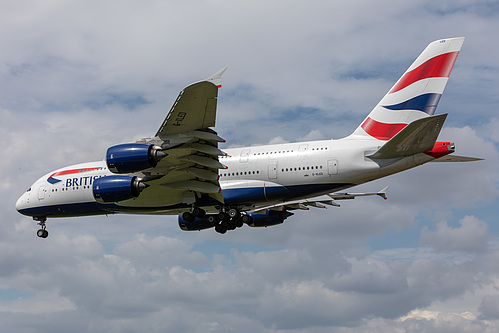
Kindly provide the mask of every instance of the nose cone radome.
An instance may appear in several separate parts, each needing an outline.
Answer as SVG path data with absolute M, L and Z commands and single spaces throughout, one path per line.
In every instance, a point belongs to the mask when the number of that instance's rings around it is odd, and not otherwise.
M 17 201 L 15 205 L 16 210 L 20 213 L 24 215 L 26 214 L 22 212 L 27 208 L 27 199 L 26 194 L 23 194 Z

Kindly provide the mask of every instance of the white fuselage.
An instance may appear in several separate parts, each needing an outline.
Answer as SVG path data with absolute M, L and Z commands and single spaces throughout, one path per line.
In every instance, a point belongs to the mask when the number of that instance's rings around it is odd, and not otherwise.
M 382 142 L 374 139 L 351 139 L 347 138 L 339 140 L 326 140 L 225 149 L 226 156 L 219 158 L 220 162 L 228 167 L 219 171 L 219 180 L 225 203 L 233 206 L 248 207 L 254 204 L 282 202 L 303 198 L 308 198 L 344 189 L 414 167 L 434 159 L 424 153 L 391 160 L 375 161 L 365 156 L 382 146 Z M 16 209 L 26 215 L 37 217 L 52 217 L 93 215 L 115 213 L 177 214 L 189 206 L 141 205 L 141 197 L 112 204 L 97 203 L 93 195 L 92 183 L 95 179 L 114 174 L 108 170 L 105 160 L 75 165 L 56 170 L 40 178 L 19 199 L 16 204 Z

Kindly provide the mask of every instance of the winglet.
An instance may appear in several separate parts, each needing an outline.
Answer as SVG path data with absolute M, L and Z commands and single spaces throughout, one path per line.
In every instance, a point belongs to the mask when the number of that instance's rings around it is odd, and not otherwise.
M 387 198 L 386 193 L 389 188 L 389 186 L 386 186 L 386 187 L 382 189 L 382 190 L 377 193 L 376 194 L 386 200 L 387 200 Z
M 211 76 L 205 80 L 214 84 L 219 88 L 221 88 L 221 77 L 223 74 L 227 69 L 227 67 L 224 68 Z

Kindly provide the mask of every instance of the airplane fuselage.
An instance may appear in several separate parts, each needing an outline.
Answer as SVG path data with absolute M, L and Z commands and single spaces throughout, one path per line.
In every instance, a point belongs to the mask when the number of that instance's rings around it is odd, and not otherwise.
M 272 203 L 283 202 L 316 196 L 348 188 L 429 162 L 435 158 L 426 154 L 419 154 L 381 162 L 365 156 L 379 148 L 380 144 L 377 140 L 351 140 L 347 138 L 339 140 L 326 140 L 224 149 L 225 155 L 218 160 L 228 167 L 219 171 L 219 180 L 225 204 L 232 206 L 249 206 L 263 202 Z M 17 200 L 16 207 L 22 214 L 37 217 L 64 217 L 121 213 L 162 214 L 177 214 L 190 206 L 186 204 L 168 205 L 168 201 L 164 200 L 165 204 L 157 203 L 153 205 L 147 204 L 143 198 L 147 197 L 147 188 L 136 198 L 117 203 L 101 203 L 96 201 L 93 192 L 93 183 L 98 178 L 113 175 L 104 160 L 74 165 L 53 171 L 40 178 Z M 212 203 L 208 200 L 205 206 L 208 212 Z

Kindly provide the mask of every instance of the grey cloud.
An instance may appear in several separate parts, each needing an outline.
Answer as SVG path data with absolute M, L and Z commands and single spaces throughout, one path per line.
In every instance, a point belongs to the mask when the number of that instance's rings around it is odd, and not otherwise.
M 429 244 L 439 251 L 454 251 L 477 252 L 482 252 L 487 250 L 488 246 L 487 242 L 489 238 L 488 227 L 487 223 L 480 220 L 473 216 L 465 216 L 460 222 L 460 227 L 455 228 L 449 227 L 445 221 L 438 222 L 435 229 L 437 230 L 431 231 L 426 227 L 423 228 L 421 235 L 421 242 L 424 244 Z
M 499 319 L 499 295 L 489 295 L 484 297 L 479 307 L 480 315 L 481 319 L 491 320 L 495 320 Z

